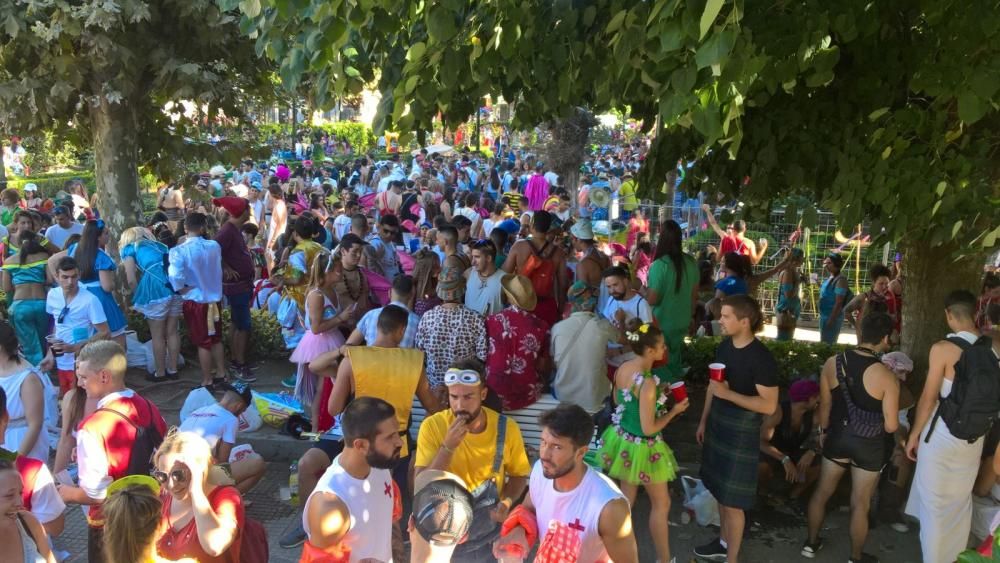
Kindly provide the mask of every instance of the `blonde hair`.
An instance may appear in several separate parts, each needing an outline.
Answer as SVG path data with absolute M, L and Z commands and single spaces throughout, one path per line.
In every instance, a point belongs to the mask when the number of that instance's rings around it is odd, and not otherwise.
M 168 454 L 183 454 L 185 463 L 203 465 L 205 474 L 208 478 L 210 468 L 213 462 L 211 447 L 203 437 L 193 432 L 181 431 L 173 427 L 167 434 L 154 456 L 154 464 L 158 466 L 161 459 Z
M 117 381 L 123 381 L 127 367 L 127 362 L 124 349 L 117 343 L 111 340 L 100 340 L 86 344 L 78 354 L 76 358 L 79 363 L 85 362 L 92 363 L 94 368 L 98 370 L 105 369 L 112 373 Z
M 131 485 L 110 494 L 103 504 L 103 512 L 105 519 L 104 549 L 107 561 L 148 561 L 154 551 L 161 520 L 162 505 L 159 497 L 146 485 Z
M 324 252 L 317 255 L 314 259 L 310 269 L 309 282 L 309 289 L 319 288 L 324 281 L 327 271 L 333 268 L 341 265 L 342 258 L 340 252 L 329 253 Z
M 119 241 L 119 249 L 129 246 L 141 240 L 156 241 L 156 239 L 150 230 L 140 226 L 136 226 L 124 230 L 121 235 Z

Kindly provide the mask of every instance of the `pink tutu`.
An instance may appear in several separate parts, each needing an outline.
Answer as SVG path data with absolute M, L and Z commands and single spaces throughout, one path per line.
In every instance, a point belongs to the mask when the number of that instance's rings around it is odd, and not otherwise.
M 345 340 L 339 330 L 335 329 L 318 335 L 307 330 L 304 334 L 299 344 L 293 351 L 290 357 L 290 361 L 294 363 L 306 363 L 310 362 L 322 354 L 337 349 L 343 345 Z
M 340 331 L 335 329 L 318 335 L 307 330 L 290 357 L 290 361 L 297 364 L 296 382 L 294 397 L 304 404 L 311 404 L 315 396 L 316 390 L 316 377 L 308 368 L 308 363 L 324 353 L 338 349 L 346 342 Z

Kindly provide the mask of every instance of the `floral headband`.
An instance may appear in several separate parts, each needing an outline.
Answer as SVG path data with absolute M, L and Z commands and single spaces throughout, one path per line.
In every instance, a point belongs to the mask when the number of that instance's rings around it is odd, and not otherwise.
M 634 332 L 626 331 L 626 335 L 627 339 L 631 342 L 636 342 L 640 340 L 640 334 L 646 334 L 648 331 L 650 326 L 649 323 L 644 323 Z

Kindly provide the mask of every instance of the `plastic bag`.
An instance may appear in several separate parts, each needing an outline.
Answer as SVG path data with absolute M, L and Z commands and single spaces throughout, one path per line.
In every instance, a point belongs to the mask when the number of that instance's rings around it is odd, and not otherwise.
M 253 432 L 258 430 L 263 426 L 263 421 L 254 401 L 248 407 L 238 418 L 238 432 Z
M 129 368 L 146 366 L 146 355 L 142 344 L 137 338 L 135 331 L 125 331 L 126 345 L 126 353 L 127 365 Z
M 192 390 L 188 395 L 183 404 L 179 416 L 182 424 L 192 413 L 200 408 L 211 405 L 216 403 L 216 399 L 208 389 L 204 387 L 199 387 Z
M 690 476 L 682 476 L 681 478 L 685 496 L 684 507 L 692 511 L 695 515 L 695 519 L 700 526 L 706 526 L 710 525 L 719 526 L 720 522 L 718 503 L 711 493 L 705 487 L 701 480 Z

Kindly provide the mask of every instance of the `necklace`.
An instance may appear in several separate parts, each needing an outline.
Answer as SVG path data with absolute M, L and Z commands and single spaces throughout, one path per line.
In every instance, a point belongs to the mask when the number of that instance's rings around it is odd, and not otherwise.
M 353 270 L 343 270 L 343 282 L 348 295 L 353 302 L 357 302 L 361 294 L 363 283 L 361 276 L 362 275 L 358 269 Z M 352 288 L 351 283 L 351 277 L 356 278 L 356 288 Z
M 479 289 L 482 290 L 486 288 L 489 281 L 492 276 L 492 273 L 488 276 L 484 276 L 478 272 L 477 273 L 477 277 L 478 276 L 480 281 L 480 285 Z
M 879 352 L 873 349 L 859 345 L 855 347 L 855 351 L 869 353 L 877 358 L 881 356 Z

